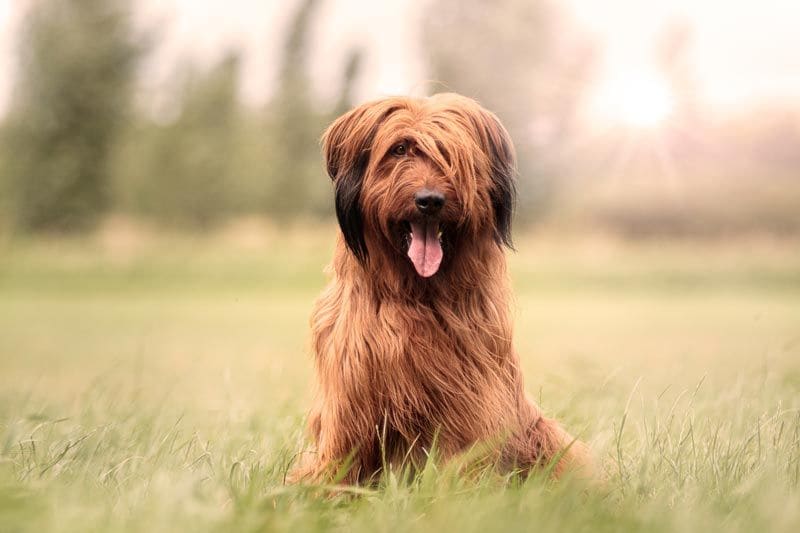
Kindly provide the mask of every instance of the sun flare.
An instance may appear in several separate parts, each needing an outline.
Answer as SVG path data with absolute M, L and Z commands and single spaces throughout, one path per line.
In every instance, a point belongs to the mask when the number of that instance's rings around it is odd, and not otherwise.
M 608 118 L 632 127 L 645 128 L 657 127 L 668 119 L 672 113 L 674 106 L 674 97 L 666 81 L 661 77 L 653 73 L 642 72 L 629 75 L 609 81 L 601 91 L 601 97 L 603 112 Z

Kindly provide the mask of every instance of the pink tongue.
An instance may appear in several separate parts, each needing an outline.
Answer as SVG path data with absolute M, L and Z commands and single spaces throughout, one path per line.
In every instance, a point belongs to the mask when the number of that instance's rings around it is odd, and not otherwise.
M 412 231 L 411 236 L 412 238 L 408 253 L 409 258 L 411 259 L 419 275 L 426 278 L 432 276 L 438 271 L 443 255 L 439 239 L 438 222 L 416 223 L 410 223 Z

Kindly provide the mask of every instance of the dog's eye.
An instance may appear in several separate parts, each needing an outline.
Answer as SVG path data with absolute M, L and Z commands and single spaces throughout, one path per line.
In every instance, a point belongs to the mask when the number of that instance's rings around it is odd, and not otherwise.
M 400 157 L 407 155 L 407 146 L 405 142 L 402 142 L 395 145 L 391 150 L 391 154 L 395 156 Z

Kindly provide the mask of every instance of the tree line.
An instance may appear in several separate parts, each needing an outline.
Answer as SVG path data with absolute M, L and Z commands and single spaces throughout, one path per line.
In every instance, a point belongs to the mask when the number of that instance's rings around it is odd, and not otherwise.
M 154 118 L 137 102 L 136 89 L 142 65 L 159 43 L 135 32 L 132 22 L 134 0 L 39 0 L 31 2 L 18 35 L 15 83 L 9 112 L 0 121 L 0 233 L 89 232 L 110 213 L 123 213 L 151 220 L 159 225 L 204 230 L 239 215 L 261 215 L 283 221 L 301 217 L 331 218 L 331 190 L 319 152 L 319 136 L 333 119 L 354 104 L 354 89 L 369 49 L 347 50 L 336 99 L 328 106 L 319 103 L 309 77 L 310 44 L 322 0 L 296 0 L 280 48 L 276 87 L 268 103 L 255 109 L 240 100 L 241 56 L 235 49 L 211 67 L 184 62 L 174 74 L 175 111 L 167 117 Z M 619 232 L 708 232 L 761 225 L 782 232 L 800 232 L 800 186 L 796 178 L 800 121 L 780 109 L 776 120 L 748 115 L 713 124 L 702 122 L 687 66 L 691 29 L 678 26 L 667 32 L 657 55 L 680 100 L 675 113 L 683 122 L 662 136 L 687 197 L 671 204 L 662 201 L 660 162 L 641 157 L 629 163 L 626 176 L 615 167 L 622 138 L 614 134 L 585 140 L 577 117 L 596 70 L 598 49 L 576 29 L 553 0 L 433 0 L 418 4 L 430 11 L 419 18 L 422 58 L 427 68 L 428 92 L 455 91 L 475 98 L 499 115 L 514 139 L 519 159 L 519 222 L 536 221 L 561 208 L 571 199 L 583 201 L 569 211 Z M 614 189 L 613 203 L 584 201 L 605 175 L 613 183 L 634 184 Z M 755 207 L 757 194 L 735 192 L 746 182 L 752 191 L 762 191 L 765 178 L 780 190 Z M 652 185 L 645 196 L 630 196 L 643 182 Z
M 240 213 L 257 213 L 284 220 L 300 216 L 330 217 L 330 186 L 322 171 L 318 142 L 321 132 L 334 117 L 353 105 L 353 88 L 360 74 L 364 49 L 350 50 L 342 72 L 339 98 L 326 110 L 315 100 L 308 74 L 312 21 L 320 5 L 319 0 L 299 0 L 281 46 L 277 88 L 266 107 L 250 110 L 239 100 L 240 56 L 234 51 L 209 69 L 186 63 L 177 76 L 178 112 L 170 121 L 157 121 L 136 106 L 134 99 L 138 67 L 157 44 L 135 35 L 131 22 L 133 5 L 129 0 L 38 0 L 28 10 L 18 40 L 18 67 L 10 111 L 0 127 L 0 224 L 16 232 L 80 232 L 90 230 L 109 212 L 124 212 L 152 219 L 161 224 L 204 229 Z M 550 3 L 514 0 L 492 3 L 470 0 L 466 7 L 453 0 L 441 0 L 430 8 L 454 16 L 429 18 L 422 31 L 435 90 L 456 90 L 482 99 L 506 118 L 512 133 L 525 134 L 517 117 L 536 112 L 530 104 L 537 99 L 487 86 L 491 79 L 504 78 L 514 90 L 542 94 L 541 82 L 554 52 Z M 522 149 L 521 160 L 536 175 L 535 159 Z M 490 23 L 457 14 L 487 11 Z M 508 110 L 509 95 L 519 106 Z M 568 99 L 580 91 L 562 91 Z M 499 56 L 510 58 L 507 63 L 494 61 Z M 487 39 L 495 44 L 486 50 Z

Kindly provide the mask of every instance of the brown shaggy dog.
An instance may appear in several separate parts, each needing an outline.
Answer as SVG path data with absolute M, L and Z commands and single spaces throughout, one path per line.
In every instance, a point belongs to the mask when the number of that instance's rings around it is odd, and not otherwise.
M 491 459 L 504 471 L 551 465 L 557 475 L 570 466 L 586 464 L 586 450 L 525 395 L 519 361 L 512 344 L 509 283 L 503 246 L 511 244 L 511 220 L 515 197 L 515 160 L 510 138 L 496 117 L 472 100 L 455 94 L 440 94 L 426 99 L 388 98 L 358 106 L 335 121 L 323 136 L 323 147 L 328 173 L 334 182 L 336 210 L 341 232 L 331 267 L 332 279 L 312 311 L 312 339 L 319 389 L 308 425 L 317 450 L 294 472 L 293 479 L 328 480 L 346 467 L 345 483 L 368 483 L 387 465 L 419 466 L 434 443 L 439 457 L 447 460 L 484 442 L 495 451 Z

